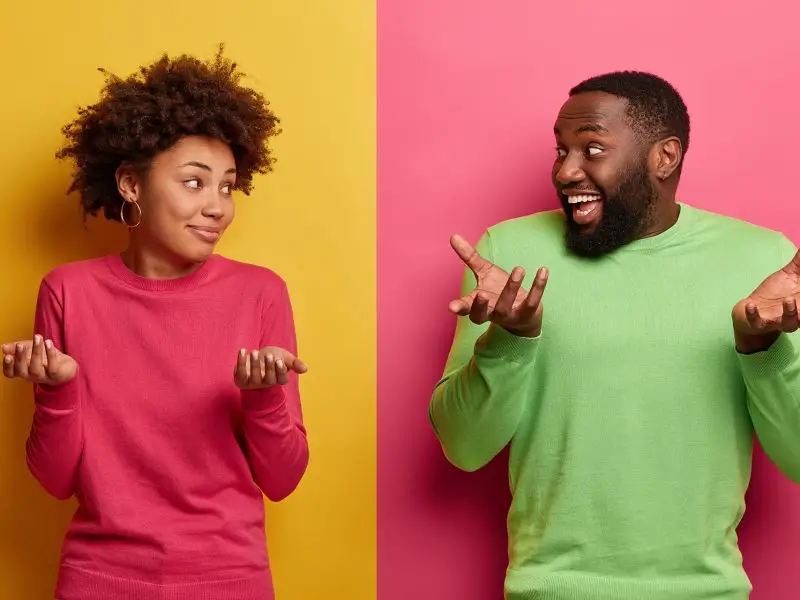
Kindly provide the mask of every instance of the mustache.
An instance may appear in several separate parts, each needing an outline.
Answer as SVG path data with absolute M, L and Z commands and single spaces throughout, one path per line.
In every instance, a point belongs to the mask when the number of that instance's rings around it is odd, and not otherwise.
M 559 189 L 559 193 L 563 195 L 568 192 L 579 193 L 585 193 L 598 194 L 605 195 L 601 190 L 597 189 L 578 186 L 565 186 Z

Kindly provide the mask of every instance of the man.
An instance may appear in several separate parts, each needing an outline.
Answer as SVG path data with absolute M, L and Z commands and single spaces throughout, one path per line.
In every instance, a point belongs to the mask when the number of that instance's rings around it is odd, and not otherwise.
M 797 300 L 800 295 L 800 252 L 781 234 L 676 202 L 676 190 L 689 140 L 689 117 L 681 97 L 668 82 L 644 72 L 617 72 L 591 78 L 572 89 L 555 122 L 556 153 L 552 179 L 563 208 L 510 220 L 489 228 L 474 250 L 461 236 L 452 237 L 452 246 L 467 266 L 462 297 L 449 305 L 460 320 L 445 371 L 431 398 L 430 419 L 449 461 L 468 472 L 481 468 L 510 443 L 509 563 L 505 586 L 506 600 L 746 600 L 751 589 L 737 544 L 736 529 L 743 514 L 754 430 L 771 459 L 791 480 L 800 481 L 800 361 L 791 333 L 798 329 Z M 524 286 L 525 273 L 535 272 L 529 293 Z

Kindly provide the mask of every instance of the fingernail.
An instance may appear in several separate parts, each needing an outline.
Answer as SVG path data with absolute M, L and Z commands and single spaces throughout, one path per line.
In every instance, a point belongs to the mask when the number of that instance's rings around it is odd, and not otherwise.
M 259 355 L 259 351 L 258 350 L 254 350 L 252 353 L 252 357 L 257 360 Z
M 268 363 L 272 363 L 274 361 L 274 357 L 272 354 L 268 354 L 266 358 L 266 359 Z
M 19 352 L 22 352 L 24 348 L 22 344 L 17 344 L 16 346 L 16 350 Z
M 239 352 L 240 357 L 244 358 L 246 354 L 246 350 L 245 348 L 241 348 Z
M 49 339 L 45 341 L 45 345 L 48 350 L 53 348 L 53 344 L 52 340 L 49 340 Z
M 278 368 L 279 368 L 282 370 L 284 367 L 284 363 L 282 359 L 278 359 L 276 365 L 277 363 Z
M 11 364 L 12 360 L 13 362 L 13 357 L 9 355 L 6 355 L 4 358 L 4 362 L 7 364 Z
M 37 347 L 38 346 L 40 345 L 42 341 L 42 337 L 38 334 L 34 336 L 34 343 Z

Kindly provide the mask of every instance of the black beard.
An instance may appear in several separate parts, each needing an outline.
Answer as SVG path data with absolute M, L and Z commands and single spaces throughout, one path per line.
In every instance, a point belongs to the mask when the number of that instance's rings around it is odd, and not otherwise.
M 599 222 L 593 231 L 589 232 L 583 230 L 574 220 L 572 214 L 572 206 L 567 203 L 565 198 L 561 197 L 566 216 L 565 242 L 568 250 L 579 256 L 590 258 L 597 258 L 608 254 L 637 239 L 650 223 L 659 194 L 648 178 L 647 165 L 644 161 L 630 168 L 623 176 L 614 194 L 609 196 L 603 189 L 599 189 L 603 196 L 602 207 L 603 213 Z

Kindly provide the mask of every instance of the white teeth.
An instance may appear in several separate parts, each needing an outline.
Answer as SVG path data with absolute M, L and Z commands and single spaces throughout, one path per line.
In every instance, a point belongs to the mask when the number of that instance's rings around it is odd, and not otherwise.
M 600 195 L 578 195 L 576 196 L 568 196 L 568 204 L 575 204 L 600 200 Z

